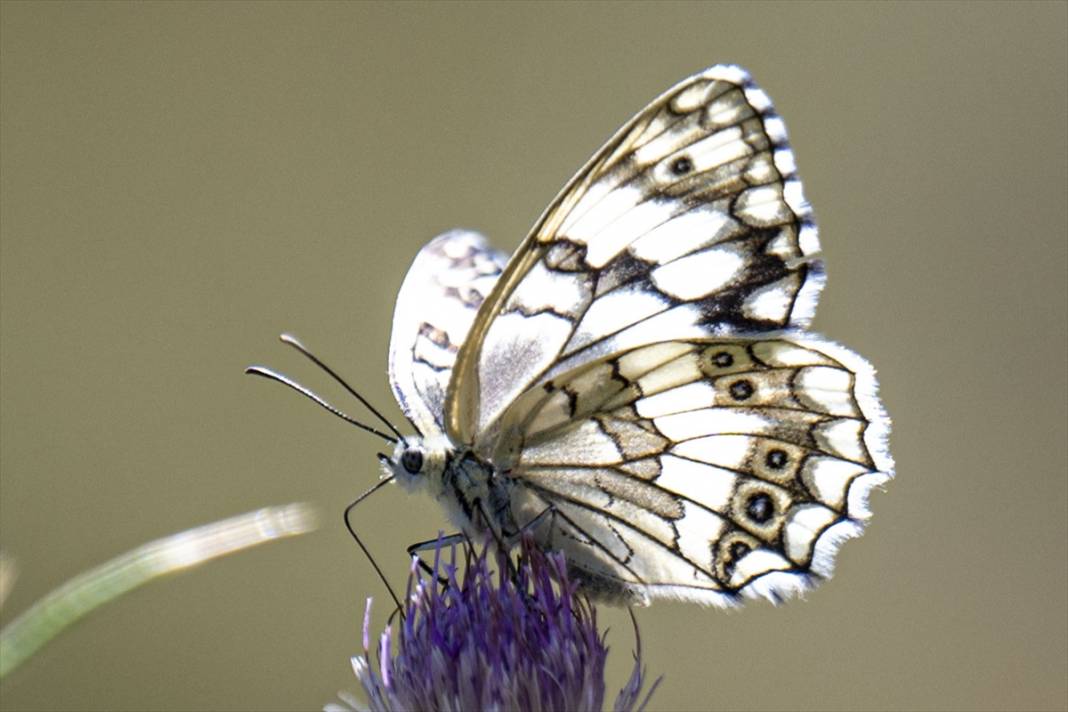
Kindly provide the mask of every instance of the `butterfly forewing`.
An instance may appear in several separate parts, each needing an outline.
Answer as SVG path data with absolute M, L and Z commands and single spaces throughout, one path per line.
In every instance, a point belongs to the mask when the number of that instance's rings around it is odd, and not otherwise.
M 816 233 L 796 175 L 784 128 L 764 93 L 737 67 L 714 67 L 675 86 L 626 124 L 569 183 L 534 227 L 482 308 L 459 357 L 447 404 L 447 426 L 455 442 L 478 445 L 479 436 L 495 433 L 495 420 L 518 395 L 546 379 L 617 352 L 658 341 L 808 325 L 822 280 Z
M 491 248 L 484 236 L 471 231 L 453 230 L 434 239 L 422 249 L 410 269 L 401 288 L 395 309 L 389 356 L 390 381 L 394 394 L 404 413 L 421 434 L 428 436 L 442 433 L 446 393 L 456 357 L 479 308 L 497 280 L 507 260 L 506 255 Z

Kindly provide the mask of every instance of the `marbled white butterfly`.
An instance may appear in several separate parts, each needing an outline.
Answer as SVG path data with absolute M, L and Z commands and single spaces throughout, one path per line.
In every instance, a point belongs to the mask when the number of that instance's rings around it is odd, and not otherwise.
M 488 529 L 502 542 L 528 530 L 543 548 L 563 551 L 572 571 L 595 597 L 642 604 L 659 597 L 730 606 L 744 597 L 779 599 L 803 591 L 831 573 L 838 545 L 862 532 L 870 490 L 893 476 L 886 442 L 890 423 L 877 398 L 874 370 L 863 358 L 807 331 L 824 278 L 817 235 L 781 121 L 765 93 L 737 66 L 715 66 L 675 85 L 626 123 L 562 189 L 509 260 L 477 233 L 457 229 L 435 238 L 416 256 L 397 298 L 389 356 L 391 388 L 418 437 L 398 437 L 392 456 L 381 456 L 386 475 L 407 488 L 429 491 L 469 537 Z
M 865 359 L 807 331 L 824 278 L 815 224 L 804 197 L 784 128 L 765 93 L 737 66 L 716 66 L 678 83 L 625 124 L 562 189 L 509 260 L 477 233 L 457 229 L 435 238 L 416 257 L 397 299 L 389 357 L 392 391 L 420 437 L 401 440 L 384 466 L 406 488 L 428 490 L 468 534 L 489 526 L 502 538 L 528 527 L 542 547 L 563 550 L 572 569 L 594 594 L 644 603 L 656 596 L 727 605 L 746 595 L 779 598 L 802 591 L 831 573 L 838 544 L 862 531 L 869 491 L 893 475 L 886 444 L 889 422 L 877 398 L 874 371 Z

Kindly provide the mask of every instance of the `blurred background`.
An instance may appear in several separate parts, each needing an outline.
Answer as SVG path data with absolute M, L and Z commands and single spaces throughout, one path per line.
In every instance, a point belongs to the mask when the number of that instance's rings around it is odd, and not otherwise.
M 1068 10 L 1067 4 L 310 4 L 2 3 L 0 282 L 0 543 L 21 570 L 4 621 L 71 575 L 152 538 L 269 504 L 308 500 L 325 512 L 320 532 L 250 551 L 147 587 L 103 609 L 51 644 L 0 685 L 4 710 L 317 710 L 341 688 L 356 689 L 347 659 L 358 651 L 364 598 L 377 597 L 376 628 L 387 614 L 384 590 L 340 524 L 343 505 L 377 479 L 377 442 L 280 387 L 241 375 L 249 362 L 278 366 L 353 412 L 360 409 L 275 337 L 290 329 L 398 420 L 385 376 L 393 299 L 411 259 L 427 239 L 452 226 L 476 227 L 510 252 L 563 183 L 620 124 L 675 81 L 716 62 L 742 63 L 772 97 L 788 126 L 807 192 L 819 216 L 830 279 L 814 327 L 874 361 L 895 426 L 891 443 L 899 478 L 873 500 L 875 516 L 867 536 L 844 547 L 834 580 L 786 607 L 754 604 L 732 613 L 667 602 L 638 612 L 649 671 L 666 676 L 651 708 L 669 710 L 1065 709 L 1068 704 L 1066 405 Z M 389 487 L 356 512 L 357 526 L 394 582 L 406 577 L 405 544 L 433 536 L 445 520 L 432 502 Z M 634 639 L 624 610 L 601 609 L 612 649 L 610 695 L 623 681 Z

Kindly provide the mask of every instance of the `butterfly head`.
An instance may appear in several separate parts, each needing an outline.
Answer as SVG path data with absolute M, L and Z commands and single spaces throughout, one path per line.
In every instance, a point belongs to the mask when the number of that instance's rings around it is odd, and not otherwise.
M 410 491 L 422 488 L 431 482 L 440 481 L 446 462 L 446 447 L 433 439 L 417 437 L 408 437 L 396 443 L 391 457 L 379 456 L 386 475 L 392 475 L 399 484 Z

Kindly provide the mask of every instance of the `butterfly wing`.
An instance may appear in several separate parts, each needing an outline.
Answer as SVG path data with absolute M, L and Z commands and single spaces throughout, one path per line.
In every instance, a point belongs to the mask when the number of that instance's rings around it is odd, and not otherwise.
M 578 172 L 540 218 L 482 307 L 457 359 L 446 403 L 446 428 L 453 442 L 481 450 L 496 437 L 495 423 L 509 404 L 525 391 L 546 379 L 623 350 L 658 341 L 805 326 L 811 317 L 822 281 L 817 234 L 798 181 L 782 123 L 765 95 L 739 67 L 717 66 L 679 83 L 634 117 Z
M 434 238 L 418 253 L 401 287 L 395 308 L 389 355 L 389 373 L 392 390 L 405 415 L 422 435 L 436 435 L 444 432 L 443 417 L 446 391 L 456 357 L 480 305 L 491 291 L 507 260 L 504 254 L 492 249 L 483 235 L 465 230 L 454 230 Z
M 727 606 L 741 596 L 779 599 L 804 590 L 831 573 L 837 548 L 844 539 L 859 535 L 868 516 L 867 497 L 871 488 L 891 478 L 893 464 L 885 447 L 889 423 L 877 398 L 874 371 L 866 361 L 842 347 L 810 335 L 787 333 L 778 336 L 711 338 L 667 342 L 636 348 L 554 378 L 520 398 L 504 416 L 515 449 L 498 457 L 509 460 L 510 475 L 519 485 L 512 501 L 520 522 L 531 521 L 550 507 L 554 513 L 535 529 L 543 546 L 565 550 L 570 566 L 601 595 L 640 601 L 659 596 Z

